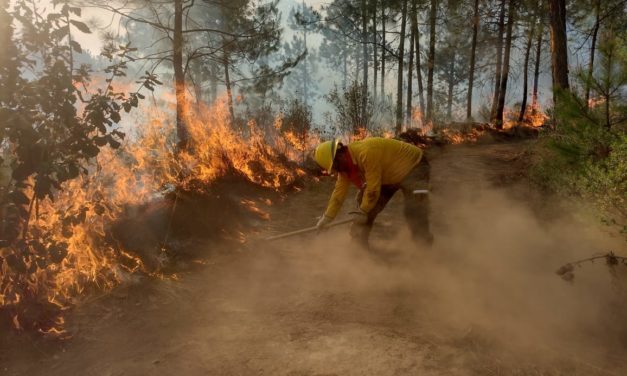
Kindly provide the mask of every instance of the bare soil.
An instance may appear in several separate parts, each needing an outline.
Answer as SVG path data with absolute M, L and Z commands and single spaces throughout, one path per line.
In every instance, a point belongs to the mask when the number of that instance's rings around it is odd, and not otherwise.
M 580 270 L 573 285 L 560 280 L 554 272 L 562 263 L 597 252 L 624 247 L 624 241 L 608 236 L 594 220 L 581 216 L 554 200 L 548 200 L 526 182 L 523 174 L 527 142 L 451 147 L 430 151 L 432 177 L 431 184 L 433 248 L 412 243 L 403 222 L 401 194 L 395 198 L 381 215 L 372 236 L 373 250 L 369 252 L 351 246 L 347 227 L 338 227 L 318 236 L 312 235 L 271 243 L 258 240 L 270 234 L 311 226 L 323 211 L 334 181 L 326 178 L 271 206 L 271 220 L 241 248 L 207 244 L 206 257 L 191 262 L 175 279 L 140 279 L 77 308 L 69 317 L 73 338 L 63 341 L 48 341 L 7 332 L 0 334 L 0 375 L 447 375 L 627 375 L 627 355 L 624 332 L 613 315 L 618 292 L 611 288 L 609 274 L 603 264 Z M 354 205 L 349 195 L 344 212 Z

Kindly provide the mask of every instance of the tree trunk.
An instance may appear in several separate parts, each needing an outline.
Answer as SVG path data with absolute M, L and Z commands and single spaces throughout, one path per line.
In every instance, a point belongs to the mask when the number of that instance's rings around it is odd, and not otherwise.
M 183 34 L 182 30 L 183 26 L 183 0 L 174 0 L 174 8 L 175 12 L 174 17 L 173 50 L 173 62 L 175 85 L 176 109 L 176 125 L 178 141 L 178 149 L 183 150 L 187 147 L 188 141 L 188 134 L 185 122 L 186 118 L 185 89 L 185 81 L 183 63 Z
M 437 0 L 431 0 L 430 21 L 430 39 L 429 46 L 427 88 L 427 102 L 426 121 L 431 124 L 433 117 L 433 84 L 435 60 L 436 30 L 436 26 L 438 2 Z
M 586 106 L 589 107 L 590 92 L 591 90 L 590 85 L 593 75 L 595 54 L 597 37 L 600 24 L 600 0 L 597 0 L 595 8 L 596 16 L 595 24 L 593 30 L 591 45 L 590 60 L 588 71 L 587 79 L 585 87 L 586 94 L 585 98 L 586 102 Z
M 554 102 L 556 105 L 556 92 L 562 90 L 569 90 L 568 69 L 568 57 L 566 33 L 566 11 L 565 0 L 550 0 L 550 7 L 551 45 L 551 53 L 553 80 Z
M 421 63 L 420 46 L 420 35 L 418 27 L 418 13 L 416 7 L 416 0 L 412 0 L 412 5 L 413 9 L 412 14 L 412 32 L 415 36 L 414 38 L 415 48 L 416 70 L 416 77 L 418 85 L 419 103 L 420 107 L 421 121 L 424 114 L 425 109 L 424 96 L 424 91 L 422 79 Z
M 511 52 L 512 36 L 513 27 L 515 20 L 515 14 L 516 2 L 515 0 L 511 0 L 509 5 L 508 14 L 508 19 L 506 40 L 501 80 L 499 93 L 499 97 L 496 116 L 496 129 L 503 129 L 503 120 L 504 107 L 507 89 L 507 84 L 509 72 L 510 50 Z
M 356 60 L 355 69 L 355 74 L 354 81 L 358 82 L 361 74 L 362 60 L 362 53 L 357 50 L 355 50 L 355 62 Z
M 385 72 L 386 50 L 386 25 L 385 8 L 385 4 L 386 3 L 382 2 L 381 10 L 382 26 L 382 31 L 381 54 L 381 98 L 384 99 L 385 97 Z
M 495 84 L 493 100 L 491 110 L 491 121 L 494 122 L 496 118 L 498 103 L 500 96 L 499 90 L 500 90 L 502 70 L 502 58 L 503 40 L 504 28 L 505 6 L 506 0 L 501 0 L 501 4 L 498 27 L 498 34 L 496 44 L 496 59 Z
M 474 82 L 474 78 L 476 59 L 476 53 L 477 39 L 480 20 L 479 11 L 479 0 L 474 0 L 473 21 L 473 30 L 471 52 L 470 61 L 469 76 L 466 115 L 468 121 L 472 118 L 472 99 Z
M 342 82 L 343 86 L 343 90 L 346 91 L 347 85 L 347 80 L 348 70 L 347 66 L 348 64 L 347 59 L 348 61 L 347 53 L 345 50 L 343 53 L 343 80 Z
M 305 51 L 307 51 L 307 55 L 303 58 L 303 85 L 302 102 L 308 107 L 308 86 L 309 82 L 308 63 L 307 61 L 309 56 L 308 48 L 307 43 L 307 32 L 305 28 L 303 31 L 303 38 Z
M 403 101 L 402 97 L 403 93 L 403 81 L 404 47 L 406 26 L 407 6 L 407 0 L 403 0 L 401 20 L 401 26 L 398 59 L 397 91 L 396 124 L 396 133 L 397 135 L 401 133 L 403 120 Z
M 210 94 L 209 103 L 212 103 L 216 101 L 217 99 L 217 92 L 218 82 L 217 77 L 215 77 L 210 79 Z
M 532 108 L 535 110 L 537 107 L 538 93 L 539 75 L 539 71 L 541 56 L 541 51 L 544 29 L 541 19 L 540 22 L 537 40 L 536 49 L 535 61 L 534 74 L 534 80 L 532 96 Z
M 527 44 L 526 44 L 523 73 L 523 94 L 518 122 L 523 122 L 527 104 L 528 90 L 528 70 L 530 54 L 535 28 L 535 19 L 530 28 Z
M 373 24 L 372 42 L 373 60 L 373 97 L 376 102 L 377 97 L 377 93 L 378 65 L 378 60 L 377 37 L 377 0 L 373 0 L 372 20 Z
M 367 0 L 361 0 L 362 4 L 362 16 L 361 14 L 362 22 L 361 38 L 362 46 L 362 68 L 363 72 L 362 87 L 362 111 L 366 112 L 365 111 L 367 103 L 368 79 L 368 65 L 369 57 L 368 52 L 367 23 L 368 19 L 367 14 Z
M 227 93 L 227 101 L 229 110 L 231 126 L 235 125 L 234 124 L 234 108 L 232 90 L 230 79 L 229 68 L 229 59 L 225 52 L 223 60 L 223 64 L 225 77 L 225 82 Z
M 406 118 L 407 124 L 411 125 L 412 117 L 412 108 L 413 86 L 413 75 L 414 45 L 414 41 L 415 35 L 412 27 L 410 34 L 410 45 L 407 78 L 407 86 L 406 109 Z
M 450 61 L 449 70 L 449 77 L 447 97 L 447 117 L 449 121 L 452 119 L 453 91 L 454 93 L 455 80 L 454 82 L 456 52 L 454 51 Z

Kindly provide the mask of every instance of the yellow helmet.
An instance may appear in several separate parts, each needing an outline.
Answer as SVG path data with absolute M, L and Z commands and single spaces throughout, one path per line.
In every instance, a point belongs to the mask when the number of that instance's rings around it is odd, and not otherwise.
M 321 168 L 330 173 L 332 168 L 338 145 L 340 142 L 339 138 L 334 140 L 322 142 L 316 148 L 314 154 L 314 158 L 315 160 Z

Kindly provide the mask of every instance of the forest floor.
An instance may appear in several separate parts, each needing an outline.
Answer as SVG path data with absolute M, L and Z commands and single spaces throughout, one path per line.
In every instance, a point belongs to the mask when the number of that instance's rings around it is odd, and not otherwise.
M 608 236 L 598 224 L 556 200 L 547 199 L 524 179 L 525 151 L 530 141 L 447 147 L 431 150 L 431 219 L 435 242 L 431 249 L 412 243 L 402 217 L 402 195 L 395 197 L 378 220 L 372 236 L 372 253 L 352 247 L 346 227 L 340 226 L 325 233 L 271 243 L 251 240 L 239 250 L 213 246 L 205 258 L 179 274 L 179 279 L 143 279 L 77 308 L 69 317 L 74 336 L 66 341 L 47 341 L 10 333 L 0 333 L 0 374 L 9 375 L 367 375 L 627 375 L 624 311 L 616 313 L 618 293 L 605 266 L 599 263 L 576 271 L 575 283 L 569 284 L 553 273 L 561 264 L 597 253 L 624 249 L 624 240 Z M 313 225 L 325 206 L 334 181 L 323 179 L 271 207 L 272 222 L 259 236 Z M 354 205 L 349 195 L 344 212 Z

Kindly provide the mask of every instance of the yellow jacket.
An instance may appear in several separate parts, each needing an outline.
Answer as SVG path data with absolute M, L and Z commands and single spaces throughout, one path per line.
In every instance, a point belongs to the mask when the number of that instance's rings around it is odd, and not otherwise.
M 360 208 L 365 214 L 373 209 L 379 197 L 381 185 L 399 184 L 405 177 L 420 161 L 422 157 L 422 150 L 415 146 L 398 140 L 374 137 L 350 143 L 348 147 L 351 157 L 358 168 L 362 179 L 366 183 L 366 187 Z M 335 218 L 345 199 L 350 182 L 346 174 L 339 172 L 335 187 L 326 210 L 325 215 L 330 218 Z

